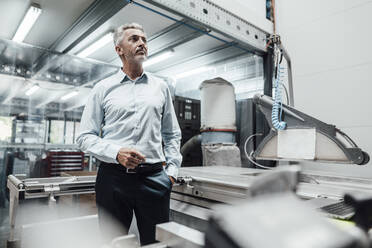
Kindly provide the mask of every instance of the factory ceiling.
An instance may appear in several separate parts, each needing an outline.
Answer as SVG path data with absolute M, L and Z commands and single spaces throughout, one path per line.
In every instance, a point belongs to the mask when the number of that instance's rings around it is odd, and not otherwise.
M 37 113 L 42 109 L 49 111 L 67 111 L 81 112 L 86 100 L 87 95 L 94 84 L 116 72 L 120 67 L 121 63 L 114 50 L 113 42 L 108 42 L 95 51 L 84 57 L 78 56 L 83 50 L 122 24 L 130 22 L 136 22 L 142 24 L 148 37 L 149 45 L 149 60 L 166 52 L 171 52 L 173 56 L 156 64 L 147 66 L 146 70 L 165 77 L 172 77 L 177 74 L 243 55 L 248 53 L 234 46 L 232 40 L 215 33 L 191 21 L 154 6 L 145 1 L 137 0 L 142 6 L 130 3 L 124 0 L 39 0 L 32 1 L 26 0 L 0 0 L 0 14 L 2 18 L 0 25 L 0 106 L 3 112 L 5 108 L 9 115 L 15 114 L 23 108 L 32 107 Z M 22 42 L 17 42 L 12 40 L 20 23 L 31 5 L 41 9 L 41 13 Z M 31 95 L 24 94 L 36 85 L 38 91 Z M 64 101 L 63 96 L 73 91 L 75 96 Z M 223 40 L 216 39 L 206 34 L 212 34 L 223 38 Z

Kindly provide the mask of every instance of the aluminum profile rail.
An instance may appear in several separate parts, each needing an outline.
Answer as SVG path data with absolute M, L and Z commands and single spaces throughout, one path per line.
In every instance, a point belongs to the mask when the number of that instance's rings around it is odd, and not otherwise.
M 208 0 L 201 1 L 189 0 L 185 1 L 163 0 L 150 0 L 149 2 L 154 5 L 181 16 L 186 19 L 190 19 L 204 25 L 212 30 L 223 34 L 232 39 L 242 43 L 243 46 L 248 45 L 254 52 L 263 53 L 267 51 L 267 39 L 268 33 L 262 30 L 243 19 L 224 9 Z M 130 1 L 130 2 L 141 5 L 135 1 Z

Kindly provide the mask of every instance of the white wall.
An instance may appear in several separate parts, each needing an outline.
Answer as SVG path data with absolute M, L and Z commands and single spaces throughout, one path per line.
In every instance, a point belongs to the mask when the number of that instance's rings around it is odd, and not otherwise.
M 349 135 L 362 149 L 372 155 L 372 52 L 371 44 L 372 36 L 371 28 L 372 20 L 372 0 L 276 0 L 277 12 L 277 32 L 281 35 L 283 43 L 290 54 L 293 66 L 295 107 L 329 124 L 334 124 Z M 363 176 L 372 178 L 372 161 L 364 167 L 347 165 L 342 166 L 334 165 L 330 166 L 306 165 L 306 168 L 331 170 L 342 174 Z

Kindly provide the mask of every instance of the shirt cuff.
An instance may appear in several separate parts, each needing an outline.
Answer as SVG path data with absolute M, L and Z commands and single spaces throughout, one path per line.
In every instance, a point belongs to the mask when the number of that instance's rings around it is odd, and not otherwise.
M 119 145 L 114 144 L 110 144 L 109 149 L 107 151 L 107 155 L 108 157 L 111 161 L 108 163 L 114 163 L 118 164 L 117 157 L 118 153 L 121 148 L 121 146 Z
M 168 176 L 172 176 L 175 179 L 177 179 L 179 169 L 176 165 L 170 164 L 166 167 L 166 172 Z

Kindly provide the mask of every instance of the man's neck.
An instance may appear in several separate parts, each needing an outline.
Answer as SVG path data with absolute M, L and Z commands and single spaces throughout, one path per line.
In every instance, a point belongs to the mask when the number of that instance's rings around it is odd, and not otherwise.
M 134 80 L 142 75 L 143 71 L 143 69 L 142 64 L 124 63 L 122 69 L 125 74 L 132 80 Z

